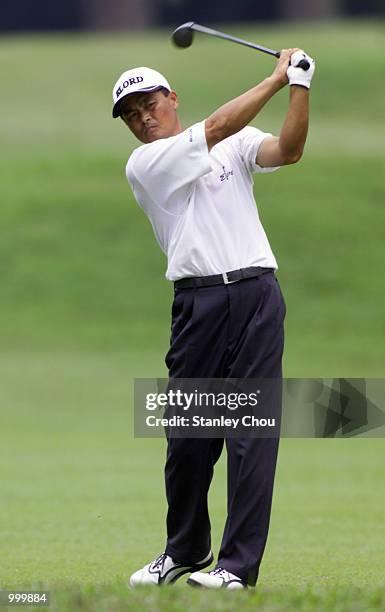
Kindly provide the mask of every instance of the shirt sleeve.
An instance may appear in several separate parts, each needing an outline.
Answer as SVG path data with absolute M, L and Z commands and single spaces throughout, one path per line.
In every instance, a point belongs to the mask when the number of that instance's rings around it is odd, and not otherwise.
M 266 133 L 256 128 L 249 126 L 247 126 L 236 135 L 238 138 L 238 146 L 243 160 L 250 173 L 266 173 L 275 171 L 280 167 L 273 167 L 269 168 L 260 166 L 255 162 L 260 146 L 265 138 L 273 135 L 270 133 Z
M 186 201 L 197 180 L 212 170 L 205 134 L 205 122 L 201 121 L 175 136 L 159 140 L 140 147 L 134 151 L 127 164 L 126 175 L 133 188 L 139 187 L 142 193 L 146 194 L 148 200 L 157 204 L 178 215 L 186 205 Z

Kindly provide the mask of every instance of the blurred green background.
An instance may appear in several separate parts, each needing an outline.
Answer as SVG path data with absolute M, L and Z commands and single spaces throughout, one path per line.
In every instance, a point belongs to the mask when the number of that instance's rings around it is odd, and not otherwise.
M 163 358 L 168 346 L 172 288 L 164 279 L 165 261 L 146 218 L 134 201 L 124 174 L 126 159 L 137 144 L 120 121 L 111 119 L 111 87 L 124 68 L 146 64 L 164 72 L 179 95 L 184 127 L 209 115 L 220 104 L 254 85 L 273 69 L 272 59 L 238 46 L 202 37 L 186 52 L 172 48 L 166 31 L 145 34 L 25 36 L 1 37 L 2 93 L 0 101 L 1 176 L 0 239 L 0 349 L 1 429 L 0 586 L 11 588 L 44 585 L 65 590 L 76 584 L 82 589 L 69 604 L 64 596 L 57 608 L 125 609 L 127 596 L 132 607 L 186 609 L 186 593 L 178 586 L 173 601 L 168 594 L 126 595 L 124 577 L 160 552 L 164 546 L 163 441 L 133 440 L 131 428 L 132 378 L 166 375 Z M 318 60 L 312 92 L 311 127 L 305 155 L 300 164 L 255 179 L 255 193 L 262 220 L 279 263 L 279 279 L 287 301 L 285 375 L 297 377 L 383 377 L 385 369 L 384 266 L 385 211 L 384 150 L 385 39 L 382 23 L 356 21 L 253 28 L 234 26 L 228 30 L 271 47 L 301 46 Z M 325 608 L 325 601 L 360 602 L 354 588 L 364 588 L 362 610 L 377 606 L 384 562 L 381 520 L 384 502 L 384 440 L 345 440 L 282 441 L 271 536 L 261 577 L 259 606 L 284 605 L 286 595 L 273 595 L 283 588 L 294 588 L 292 604 Z M 211 496 L 214 542 L 217 548 L 225 515 L 225 461 L 221 460 Z M 252 124 L 278 134 L 287 106 L 287 89 L 274 98 Z M 212 595 L 188 594 L 197 606 L 214 607 Z M 296 594 L 321 585 L 322 589 L 297 601 Z M 94 585 L 103 585 L 109 594 L 104 604 Z M 242 600 L 245 609 L 258 600 Z

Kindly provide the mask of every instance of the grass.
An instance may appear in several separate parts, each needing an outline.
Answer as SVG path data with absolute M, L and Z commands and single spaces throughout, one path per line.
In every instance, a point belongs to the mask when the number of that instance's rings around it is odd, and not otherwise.
M 132 378 L 164 376 L 163 356 L 168 344 L 171 287 L 164 281 L 165 261 L 154 240 L 149 223 L 134 202 L 124 177 L 124 164 L 135 143 L 119 122 L 110 120 L 112 83 L 122 70 L 131 65 L 151 65 L 165 72 L 180 93 L 182 118 L 185 126 L 206 116 L 221 103 L 262 79 L 272 67 L 271 59 L 201 37 L 189 51 L 176 52 L 162 32 L 132 35 L 3 37 L 0 41 L 3 95 L 0 101 L 1 164 L 0 311 L 1 434 L 0 587 L 9 588 L 45 587 L 51 591 L 53 610 L 226 610 L 230 609 L 368 611 L 384 608 L 383 571 L 384 444 L 382 439 L 316 440 L 282 440 L 270 536 L 257 592 L 234 594 L 197 592 L 177 584 L 175 589 L 129 592 L 124 585 L 128 574 L 164 549 L 163 440 L 133 440 L 131 418 Z M 313 91 L 311 131 L 305 157 L 299 165 L 256 179 L 255 191 L 262 219 L 280 265 L 279 277 L 287 303 L 285 370 L 287 376 L 383 377 L 384 373 L 384 262 L 383 101 L 384 37 L 379 23 L 355 22 L 288 27 L 232 28 L 239 35 L 273 46 L 301 44 L 318 59 Z M 217 551 L 225 516 L 225 458 L 220 459 L 210 496 L 214 546 Z M 284 91 L 265 108 L 255 125 L 278 133 L 288 97 Z
M 270 537 L 257 591 L 226 603 L 226 596 L 191 592 L 183 584 L 154 593 L 145 589 L 138 593 L 126 590 L 125 583 L 129 573 L 158 553 L 164 545 L 163 462 L 165 448 L 163 440 L 136 440 L 131 438 L 130 387 L 126 371 L 136 371 L 125 354 L 111 354 L 108 359 L 94 354 L 64 354 L 17 354 L 1 359 L 3 411 L 0 459 L 3 503 L 0 512 L 2 561 L 1 582 L 3 588 L 46 588 L 50 590 L 54 609 L 83 610 L 170 609 L 201 609 L 203 603 L 211 609 L 228 608 L 236 601 L 247 608 L 257 604 L 268 610 L 288 610 L 297 600 L 299 609 L 321 609 L 335 600 L 342 609 L 366 610 L 380 600 L 383 577 L 383 511 L 385 496 L 380 484 L 383 479 L 383 440 L 282 440 Z M 213 519 L 213 545 L 217 551 L 225 518 L 225 461 L 219 463 L 210 496 L 210 506 Z
M 4 144 L 0 169 L 2 195 L 0 257 L 3 288 L 0 298 L 1 327 L 0 340 L 3 349 L 27 346 L 50 348 L 54 346 L 106 348 L 144 346 L 162 356 L 168 343 L 168 317 L 172 291 L 164 281 L 165 259 L 154 240 L 148 221 L 134 202 L 124 177 L 124 164 L 135 142 L 119 121 L 112 121 L 110 91 L 116 75 L 129 64 L 147 63 L 166 71 L 180 93 L 184 125 L 205 117 L 218 105 L 261 79 L 272 68 L 271 59 L 203 37 L 187 52 L 173 50 L 164 33 L 113 37 L 43 36 L 0 40 L 0 56 L 7 67 L 3 74 L 4 90 L 12 93 L 1 100 L 0 134 Z M 383 54 L 376 52 L 368 64 L 355 44 L 357 39 L 367 51 L 383 48 L 382 30 L 372 22 L 358 22 L 347 25 L 337 25 L 289 28 L 266 28 L 263 32 L 239 31 L 247 37 L 271 40 L 270 45 L 289 44 L 293 38 L 317 56 L 318 64 L 312 95 L 312 121 L 306 155 L 299 165 L 256 179 L 256 196 L 264 224 L 280 265 L 279 277 L 288 301 L 286 375 L 323 375 L 382 376 L 384 357 L 384 323 L 378 298 L 385 290 L 384 276 L 377 273 L 383 259 L 384 189 L 382 178 L 384 125 L 381 106 L 385 85 L 375 75 L 383 71 Z M 281 92 L 264 110 L 254 123 L 277 134 L 287 103 L 287 92 Z M 212 65 L 235 65 L 230 77 L 212 79 L 212 70 L 200 67 L 202 56 L 209 57 Z

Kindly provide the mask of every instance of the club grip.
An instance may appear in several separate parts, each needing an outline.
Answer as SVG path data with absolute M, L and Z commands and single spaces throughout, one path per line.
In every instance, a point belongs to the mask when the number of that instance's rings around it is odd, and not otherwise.
M 308 62 L 309 61 L 304 59 L 299 62 L 298 67 L 302 68 L 305 71 L 309 70 L 310 66 L 310 63 Z
M 310 62 L 309 64 L 308 60 L 302 59 L 297 66 L 298 67 L 302 68 L 305 71 L 309 70 L 310 66 Z M 279 58 L 281 54 L 278 50 L 275 54 L 276 57 Z

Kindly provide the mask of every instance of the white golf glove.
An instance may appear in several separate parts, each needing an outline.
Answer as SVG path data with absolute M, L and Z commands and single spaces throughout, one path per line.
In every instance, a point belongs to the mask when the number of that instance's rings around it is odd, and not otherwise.
M 287 74 L 289 81 L 289 85 L 300 85 L 310 89 L 311 82 L 315 69 L 315 61 L 303 51 L 299 50 L 294 53 L 291 57 L 291 63 L 287 70 Z M 310 67 L 307 71 L 298 66 L 298 63 L 305 58 L 310 63 Z

